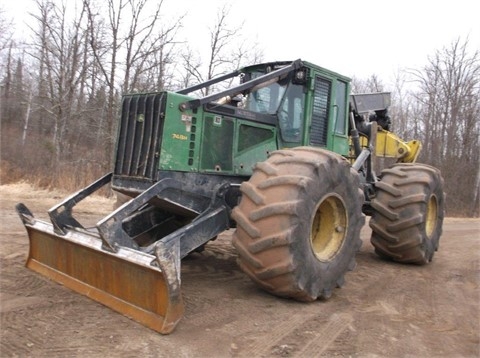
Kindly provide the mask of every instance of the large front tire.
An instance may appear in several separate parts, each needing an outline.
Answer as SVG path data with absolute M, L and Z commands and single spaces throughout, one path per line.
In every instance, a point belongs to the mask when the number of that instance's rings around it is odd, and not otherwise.
M 383 171 L 380 180 L 376 184 L 376 195 L 371 204 L 373 210 L 370 225 L 372 231 L 371 242 L 379 256 L 403 263 L 424 264 L 430 262 L 438 248 L 444 216 L 444 203 L 443 180 L 439 170 L 427 165 L 406 163 L 404 164 L 397 164 Z
M 274 151 L 267 161 L 257 164 L 249 181 L 241 185 L 242 197 L 240 204 L 234 209 L 232 216 L 237 221 L 237 229 L 232 240 L 239 255 L 239 265 L 250 278 L 268 292 L 280 296 L 293 298 L 302 301 L 311 301 L 320 298 L 327 298 L 331 295 L 333 288 L 343 286 L 345 272 L 355 267 L 355 255 L 362 244 L 358 234 L 364 223 L 364 217 L 361 211 L 364 199 L 357 174 L 346 160 L 334 153 L 320 149 L 301 147 L 290 150 Z

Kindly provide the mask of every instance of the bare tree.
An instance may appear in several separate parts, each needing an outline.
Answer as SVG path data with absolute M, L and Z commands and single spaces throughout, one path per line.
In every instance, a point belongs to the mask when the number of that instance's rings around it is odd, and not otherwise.
M 207 67 L 207 74 L 205 80 L 209 80 L 231 69 L 231 66 L 235 59 L 227 52 L 229 43 L 238 40 L 238 34 L 241 28 L 242 27 L 236 27 L 232 28 L 228 26 L 227 21 L 230 9 L 225 6 L 217 13 L 217 21 L 213 28 L 210 31 L 210 50 Z M 205 90 L 205 95 L 209 95 L 209 86 Z
M 125 59 L 125 71 L 122 91 L 127 92 L 136 90 L 142 77 L 150 71 L 158 69 L 156 82 L 163 86 L 164 80 L 162 77 L 166 74 L 166 66 L 171 61 L 175 36 L 177 31 L 181 25 L 182 17 L 176 20 L 173 25 L 162 26 L 161 21 L 161 10 L 163 1 L 159 1 L 154 9 L 153 14 L 149 16 L 143 22 L 142 15 L 148 0 L 129 0 L 132 20 L 125 41 L 126 54 Z
M 162 28 L 161 19 L 161 12 L 163 1 L 158 1 L 152 9 L 148 0 L 108 0 L 107 4 L 108 22 L 103 21 L 101 6 L 96 8 L 93 0 L 82 0 L 88 11 L 90 44 L 96 62 L 107 88 L 106 125 L 104 140 L 106 154 L 111 156 L 113 145 L 113 139 L 115 132 L 115 117 L 120 93 L 146 88 L 145 82 L 151 72 L 160 69 L 156 74 L 156 84 L 163 86 L 165 82 L 163 77 L 167 73 L 166 68 L 172 56 L 169 46 L 174 44 L 175 31 L 181 26 L 181 18 L 176 20 L 173 25 Z
M 376 74 L 372 74 L 371 76 L 366 79 L 362 79 L 355 77 L 352 78 L 352 93 L 369 93 L 380 92 L 384 91 L 384 86 L 382 82 Z
M 408 82 L 407 84 L 408 79 L 405 71 L 396 73 L 391 94 L 392 102 L 389 111 L 392 118 L 392 130 L 402 138 L 419 138 L 418 122 L 416 114 L 418 111 L 411 89 L 407 88 Z
M 183 64 L 183 68 L 180 69 L 178 75 L 177 74 L 179 85 L 177 86 L 180 90 L 182 88 L 186 88 L 203 81 L 203 78 L 201 72 L 201 68 L 202 64 L 200 56 L 195 54 L 191 47 L 186 46 L 186 48 L 182 54 L 181 53 L 181 57 Z
M 429 63 L 421 70 L 412 70 L 411 72 L 419 86 L 416 96 L 417 101 L 421 104 L 422 111 L 421 128 L 423 135 L 424 148 L 422 157 L 426 162 L 443 169 L 447 190 L 451 193 L 448 204 L 449 209 L 462 214 L 466 214 L 474 209 L 478 213 L 478 168 L 480 164 L 480 123 L 478 116 L 480 109 L 480 59 L 478 50 L 471 53 L 468 47 L 468 39 L 464 41 L 458 39 L 449 46 L 435 52 L 434 56 L 429 59 Z
M 12 30 L 12 20 L 7 18 L 5 14 L 5 10 L 1 7 L 0 8 L 0 52 L 5 49 L 9 47 L 9 43 L 11 42 L 13 33 Z
M 263 55 L 257 43 L 247 43 L 247 40 L 241 36 L 241 29 L 243 24 L 234 27 L 229 24 L 230 7 L 224 6 L 218 10 L 216 22 L 209 30 L 210 39 L 209 48 L 207 56 L 208 60 L 205 65 L 200 55 L 196 55 L 189 46 L 182 56 L 185 72 L 182 76 L 182 85 L 186 87 L 206 81 L 239 68 L 243 64 L 254 61 L 253 63 L 262 61 Z M 203 96 L 207 95 L 214 89 L 209 86 L 201 90 Z
M 85 77 L 86 65 L 83 61 L 84 41 L 86 34 L 82 26 L 86 9 L 81 8 L 71 21 L 67 18 L 67 9 L 65 4 L 58 5 L 50 1 L 42 1 L 38 0 L 37 5 L 39 10 L 38 15 L 33 15 L 39 26 L 35 33 L 37 48 L 36 53 L 39 60 L 39 72 L 45 82 L 41 84 L 41 91 L 45 90 L 48 97 L 48 105 L 43 108 L 52 120 L 52 140 L 55 150 L 55 165 L 59 165 L 60 161 L 70 153 L 71 147 L 66 139 L 68 132 L 74 130 L 73 126 L 75 123 L 74 118 L 80 115 L 75 110 L 75 104 L 78 100 L 77 94 L 80 82 Z
M 15 43 L 12 39 L 13 32 L 12 31 L 12 20 L 7 18 L 4 9 L 0 6 L 0 71 L 6 74 L 0 78 L 0 118 L 7 118 L 11 117 L 5 112 L 8 112 L 10 103 L 8 103 L 10 94 L 10 88 L 9 88 L 11 80 L 12 64 L 12 51 L 15 46 Z

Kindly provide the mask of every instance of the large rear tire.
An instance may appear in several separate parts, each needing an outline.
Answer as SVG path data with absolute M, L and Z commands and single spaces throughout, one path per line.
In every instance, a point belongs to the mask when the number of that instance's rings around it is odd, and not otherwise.
M 268 292 L 280 296 L 293 298 L 302 301 L 312 301 L 318 298 L 329 298 L 334 288 L 343 286 L 345 272 L 355 267 L 355 255 L 362 243 L 358 235 L 365 220 L 361 210 L 364 199 L 357 174 L 346 160 L 337 154 L 325 150 L 305 147 L 300 147 L 295 149 L 274 151 L 267 161 L 257 164 L 250 180 L 241 185 L 242 198 L 239 204 L 234 210 L 232 216 L 237 221 L 237 229 L 233 238 L 233 243 L 239 253 L 239 265 L 250 278 Z
M 373 210 L 370 225 L 372 231 L 371 242 L 379 256 L 403 263 L 424 264 L 430 262 L 438 249 L 444 216 L 444 203 L 443 180 L 439 170 L 428 165 L 404 163 L 392 166 L 382 172 L 380 181 L 376 183 L 376 197 L 370 202 Z

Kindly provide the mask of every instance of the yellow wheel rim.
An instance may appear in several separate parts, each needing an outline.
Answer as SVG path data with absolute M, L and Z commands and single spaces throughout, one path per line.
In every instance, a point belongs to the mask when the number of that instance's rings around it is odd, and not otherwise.
M 346 209 L 342 200 L 337 195 L 330 195 L 323 199 L 318 206 L 313 219 L 311 234 L 311 246 L 317 258 L 322 261 L 329 261 L 336 255 L 344 243 L 347 233 L 348 227 Z
M 429 200 L 427 204 L 426 213 L 426 234 L 429 239 L 431 239 L 433 234 L 434 234 L 437 224 L 438 208 L 436 196 L 432 195 Z

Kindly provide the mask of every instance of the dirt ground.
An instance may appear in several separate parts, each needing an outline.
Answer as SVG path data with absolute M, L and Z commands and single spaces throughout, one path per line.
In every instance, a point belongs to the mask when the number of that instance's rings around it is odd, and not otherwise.
M 272 296 L 258 289 L 236 266 L 236 254 L 231 244 L 231 233 L 227 232 L 207 245 L 207 250 L 182 262 L 182 288 L 186 306 L 186 315 L 171 335 L 163 336 L 85 297 L 75 293 L 25 268 L 28 245 L 27 235 L 14 209 L 15 203 L 24 202 L 38 218 L 46 219 L 48 209 L 60 200 L 65 194 L 32 189 L 28 184 L 0 185 L 0 251 L 1 273 L 0 279 L 1 357 L 8 357 L 242 357 L 480 357 L 480 220 L 446 218 L 439 250 L 431 264 L 419 267 L 386 262 L 376 256 L 369 241 L 370 231 L 367 224 L 362 231 L 363 246 L 357 257 L 358 267 L 346 276 L 346 285 L 341 289 L 337 289 L 329 300 L 305 304 Z M 93 223 L 111 209 L 113 201 L 98 197 L 81 202 L 76 216 L 87 222 Z

